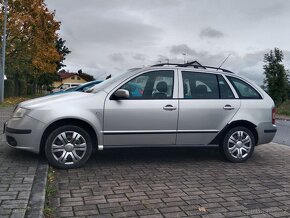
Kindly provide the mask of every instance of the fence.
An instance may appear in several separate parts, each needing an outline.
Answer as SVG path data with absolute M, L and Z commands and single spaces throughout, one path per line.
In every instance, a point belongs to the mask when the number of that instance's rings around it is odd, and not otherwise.
M 31 95 L 38 94 L 42 94 L 47 92 L 47 88 L 45 86 L 41 86 L 41 87 L 36 84 L 27 83 L 24 79 L 20 79 L 16 81 L 11 80 L 7 79 L 9 80 L 5 80 L 4 85 L 4 92 L 5 98 L 10 97 L 16 96 Z

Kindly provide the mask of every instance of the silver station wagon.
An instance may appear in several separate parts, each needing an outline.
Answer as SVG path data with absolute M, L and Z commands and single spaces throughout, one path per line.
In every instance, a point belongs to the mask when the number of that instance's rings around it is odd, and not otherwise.
M 39 153 L 43 152 L 51 165 L 60 168 L 74 168 L 83 165 L 89 158 L 94 148 L 101 150 L 109 148 L 152 147 L 181 147 L 218 145 L 223 156 L 231 162 L 242 162 L 248 159 L 253 153 L 255 146 L 271 142 L 276 132 L 274 102 L 260 87 L 225 69 L 186 63 L 188 64 L 160 64 L 145 68 L 132 70 L 109 79 L 94 87 L 87 92 L 69 93 L 61 95 L 43 97 L 23 102 L 17 106 L 10 120 L 6 122 L 4 130 L 8 144 L 13 147 Z

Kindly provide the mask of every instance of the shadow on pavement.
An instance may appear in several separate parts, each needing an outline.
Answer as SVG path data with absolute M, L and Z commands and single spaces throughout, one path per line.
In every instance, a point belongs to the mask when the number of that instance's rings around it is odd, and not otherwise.
M 217 148 L 115 148 L 113 149 L 108 149 L 101 151 L 95 151 L 92 156 L 90 162 L 96 161 L 105 162 L 125 162 L 123 163 L 130 162 L 137 162 L 141 163 L 148 162 L 187 162 L 190 158 L 190 160 L 201 161 L 212 161 L 223 160 L 223 158 L 220 154 Z

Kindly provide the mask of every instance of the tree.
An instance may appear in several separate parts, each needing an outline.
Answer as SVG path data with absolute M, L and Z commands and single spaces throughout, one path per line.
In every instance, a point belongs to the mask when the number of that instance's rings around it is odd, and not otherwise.
M 60 80 L 60 76 L 56 73 L 44 73 L 40 75 L 38 79 L 38 83 L 40 86 L 44 86 L 49 89 L 50 89 L 52 84 L 54 83 L 52 82 L 58 81 Z
M 59 61 L 55 64 L 57 64 L 57 71 L 61 69 L 61 68 L 66 66 L 67 65 L 63 64 L 64 60 L 65 60 L 67 55 L 72 52 L 65 46 L 65 44 L 66 40 L 63 40 L 63 38 L 59 38 L 56 42 L 56 48 L 58 52 L 61 57 L 60 61 Z
M 78 70 L 79 77 L 80 76 L 87 81 L 92 81 L 96 79 L 93 77 L 93 76 L 86 73 L 84 73 L 83 74 L 82 69 Z
M 264 83 L 265 87 L 269 94 L 273 99 L 275 103 L 275 104 L 279 105 L 280 104 L 287 99 L 288 76 L 288 72 L 286 71 L 284 66 L 282 62 L 284 57 L 282 51 L 275 47 L 274 51 L 272 50 L 268 53 L 264 55 L 264 60 L 265 64 L 263 68 L 264 68 L 264 72 L 265 76 Z
M 50 12 L 46 6 L 43 0 L 10 0 L 8 8 L 7 31 L 6 70 L 8 79 L 14 80 L 15 86 L 15 93 L 16 95 L 20 93 L 17 89 L 17 84 L 19 80 L 32 81 L 35 87 L 42 74 L 47 73 L 56 73 L 57 63 L 61 61 L 62 57 L 56 48 L 56 43 L 58 39 L 57 31 L 60 29 L 60 22 L 56 22 L 54 12 Z M 4 9 L 0 9 L 0 28 L 2 28 L 3 10 Z M 4 4 L 0 3 L 0 7 Z

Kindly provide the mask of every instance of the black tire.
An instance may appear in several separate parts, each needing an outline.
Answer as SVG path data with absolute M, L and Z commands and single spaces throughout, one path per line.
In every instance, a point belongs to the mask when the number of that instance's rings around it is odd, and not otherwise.
M 45 154 L 49 164 L 57 168 L 64 169 L 70 169 L 79 167 L 85 164 L 90 157 L 92 152 L 92 140 L 90 136 L 86 130 L 82 128 L 72 125 L 66 125 L 58 128 L 52 132 L 51 132 L 46 141 L 45 146 Z
M 238 163 L 244 162 L 251 157 L 254 151 L 255 143 L 255 139 L 253 134 L 248 128 L 240 126 L 233 128 L 229 130 L 222 141 L 220 145 L 220 149 L 219 149 L 221 153 L 225 158 L 231 162 Z

